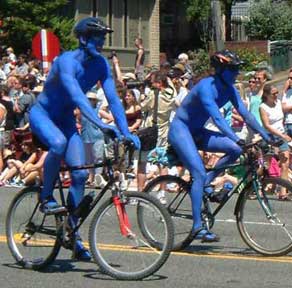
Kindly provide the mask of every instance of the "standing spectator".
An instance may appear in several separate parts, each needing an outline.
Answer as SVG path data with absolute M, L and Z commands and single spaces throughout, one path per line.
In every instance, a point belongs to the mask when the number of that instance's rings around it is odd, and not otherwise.
M 29 67 L 27 63 L 26 62 L 26 55 L 24 54 L 20 54 L 18 58 L 17 64 L 15 68 L 15 72 L 17 76 L 23 77 L 28 74 L 29 70 Z
M 186 88 L 183 75 L 184 77 L 185 73 L 185 66 L 179 63 L 173 67 L 173 70 L 172 81 L 177 93 L 175 100 L 175 103 L 176 107 L 179 107 L 185 97 L 188 93 L 189 90 Z
M 251 113 L 262 126 L 262 122 L 259 110 L 260 104 L 261 106 L 263 92 L 263 88 L 267 80 L 267 72 L 264 70 L 260 70 L 255 73 L 256 86 L 257 86 L 249 97 L 249 110 Z M 248 141 L 252 140 L 254 138 L 255 134 L 253 130 L 251 130 L 248 126 Z M 249 83 L 252 84 L 254 83 Z
M 145 99 L 141 103 L 141 108 L 143 112 L 147 114 L 145 121 L 145 127 L 149 127 L 152 126 L 154 107 L 155 97 L 154 88 L 159 90 L 158 97 L 157 117 L 158 133 L 157 147 L 167 147 L 167 138 L 170 121 L 170 115 L 174 108 L 174 105 L 176 93 L 175 89 L 168 84 L 167 76 L 159 71 L 156 71 L 151 76 L 151 81 L 153 89 L 150 89 L 149 93 L 145 95 Z M 139 155 L 138 164 L 137 182 L 138 186 L 138 191 L 142 191 L 144 187 L 146 179 L 146 173 L 147 155 L 149 151 L 140 151 Z M 165 198 L 162 192 L 159 196 L 161 203 L 165 203 Z M 161 169 L 161 174 L 167 173 L 167 168 L 162 170 Z
M 9 76 L 11 72 L 14 68 L 15 67 L 11 62 L 9 59 L 9 57 L 5 56 L 2 58 L 3 64 L 3 70 L 7 77 Z
M 6 147 L 8 147 L 10 144 L 11 140 L 11 136 L 14 128 L 15 122 L 15 114 L 13 110 L 13 103 L 8 95 L 8 93 L 9 89 L 8 89 L 7 85 L 0 85 L 0 102 L 6 109 L 7 110 L 5 127 L 4 137 L 4 142 Z
M 19 129 L 20 127 L 22 131 L 28 129 L 29 125 L 29 113 L 30 109 L 34 103 L 35 101 L 35 97 L 32 91 L 32 89 L 34 86 L 34 80 L 32 79 L 20 79 L 21 91 L 22 92 L 20 96 L 16 98 L 15 99 L 14 106 L 14 110 L 16 114 L 17 126 Z
M 291 89 L 292 87 L 292 77 L 291 79 L 292 75 L 292 68 L 290 68 L 288 78 L 284 84 L 283 91 L 283 95 L 286 94 L 287 90 Z
M 185 72 L 186 72 L 184 76 L 184 86 L 190 85 L 191 87 L 192 83 L 190 83 L 193 77 L 193 71 L 191 65 L 189 63 L 189 58 L 187 54 L 185 53 L 180 53 L 178 57 L 179 63 L 183 64 L 185 68 Z
M 99 160 L 103 160 L 103 145 L 104 141 L 103 138 L 103 134 L 99 128 L 95 128 L 97 127 L 85 117 L 81 115 L 81 137 L 84 144 L 86 160 L 86 164 L 91 164 L 95 163 Z M 98 116 L 100 106 L 101 104 L 98 100 L 97 94 L 91 91 L 87 93 L 87 97 L 92 107 L 95 111 Z M 103 168 L 98 168 L 94 169 L 89 169 L 89 174 L 87 182 L 88 186 L 93 186 L 94 184 L 95 175 L 101 174 Z
M 17 61 L 17 58 L 15 54 L 14 55 L 14 51 L 12 47 L 8 47 L 6 50 L 6 52 L 8 56 L 10 62 L 15 65 Z
M 268 84 L 266 84 L 263 89 L 262 102 L 260 106 L 260 113 L 263 125 L 266 130 L 275 138 L 280 138 L 285 141 L 279 148 L 279 156 L 281 172 L 281 178 L 288 180 L 289 160 L 290 154 L 288 142 L 292 141 L 291 137 L 286 134 L 283 123 L 284 115 L 281 103 L 281 101 L 277 98 L 278 94 L 278 89 Z M 288 195 L 285 187 L 278 193 L 279 200 L 292 200 L 291 195 Z
M 4 62 L 2 61 L 0 61 L 0 83 L 4 84 L 6 81 L 7 77 L 5 72 L 4 71 Z
M 135 73 L 136 77 L 139 81 L 143 81 L 145 76 L 144 73 L 144 67 L 145 53 L 143 45 L 143 41 L 142 38 L 137 37 L 135 40 L 135 45 L 137 49 L 136 57 L 135 62 Z
M 287 133 L 291 138 L 292 136 L 292 69 L 291 69 L 288 76 L 288 79 L 283 90 L 283 95 L 282 102 L 283 110 L 285 114 L 285 119 L 284 124 L 285 122 L 285 128 Z
M 134 132 L 138 130 L 142 122 L 142 119 L 141 108 L 137 101 L 134 91 L 131 89 L 127 89 L 127 90 L 122 100 L 123 105 L 125 109 L 126 116 L 128 124 L 128 127 L 130 132 Z

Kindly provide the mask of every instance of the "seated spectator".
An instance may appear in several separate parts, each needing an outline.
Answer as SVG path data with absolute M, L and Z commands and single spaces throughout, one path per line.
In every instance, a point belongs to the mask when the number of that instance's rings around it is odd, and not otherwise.
M 6 185 L 15 184 L 20 180 L 20 170 L 24 163 L 31 163 L 30 158 L 35 150 L 35 148 L 32 142 L 33 141 L 24 141 L 21 146 L 22 148 L 22 152 L 21 154 L 18 158 L 15 152 L 11 154 L 8 159 L 6 156 L 6 164 L 8 169 L 4 170 L 0 177 L 0 186 Z

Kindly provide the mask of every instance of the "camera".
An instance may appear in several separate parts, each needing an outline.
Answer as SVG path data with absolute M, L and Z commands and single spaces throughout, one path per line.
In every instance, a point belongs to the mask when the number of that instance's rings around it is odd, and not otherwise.
M 110 61 L 113 57 L 117 57 L 117 55 L 116 51 L 111 51 L 110 56 L 109 54 L 108 58 Z
M 131 81 L 127 81 L 126 84 L 127 88 L 130 89 L 137 88 L 138 90 L 141 86 L 145 86 L 145 82 L 144 81 L 140 81 L 130 80 Z

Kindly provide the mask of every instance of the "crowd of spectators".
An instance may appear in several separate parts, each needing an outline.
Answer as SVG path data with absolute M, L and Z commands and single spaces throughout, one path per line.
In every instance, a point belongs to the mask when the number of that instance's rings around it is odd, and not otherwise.
M 31 184 L 39 184 L 42 179 L 42 167 L 46 154 L 46 148 L 33 138 L 30 132 L 28 118 L 30 108 L 41 91 L 48 71 L 43 71 L 39 61 L 25 54 L 15 55 L 12 47 L 8 47 L 0 61 L 0 185 L 21 186 Z M 145 53 L 142 39 L 138 38 L 134 41 L 138 51 L 132 70 L 122 73 L 118 56 L 114 51 L 110 58 L 118 94 L 124 107 L 129 128 L 132 133 L 136 133 L 141 127 L 147 127 L 152 125 L 155 97 L 154 89 L 159 90 L 157 113 L 158 134 L 157 149 L 167 149 L 168 145 L 167 140 L 168 129 L 176 109 L 187 95 L 189 91 L 198 79 L 194 74 L 187 54 L 181 52 L 171 65 L 164 56 L 161 60 L 160 66 L 146 67 L 145 62 Z M 288 180 L 291 175 L 290 170 L 290 149 L 292 133 L 292 71 L 291 69 L 281 95 L 275 87 L 266 84 L 267 74 L 265 70 L 258 70 L 249 80 L 247 86 L 238 81 L 237 87 L 241 96 L 249 110 L 270 134 L 285 141 L 270 163 L 278 168 L 276 175 Z M 134 160 L 123 167 L 123 171 L 136 177 L 132 184 L 141 192 L 146 182 L 160 174 L 172 173 L 185 177 L 190 177 L 183 167 L 178 166 L 171 169 L 157 164 L 149 163 L 149 151 L 142 151 L 134 154 Z M 103 136 L 76 108 L 76 124 L 84 142 L 88 164 L 103 159 Z M 247 141 L 251 141 L 259 137 L 246 127 L 243 120 L 231 103 L 227 103 L 222 109 L 222 114 L 239 137 Z M 107 123 L 115 125 L 114 120 L 109 110 L 105 96 L 99 82 L 87 94 L 89 101 L 101 119 Z M 103 186 L 106 182 L 102 175 L 102 168 L 90 170 L 87 186 Z M 219 189 L 227 181 L 235 184 L 237 180 L 236 175 L 224 174 L 212 183 Z M 202 156 L 207 167 L 212 167 L 222 155 L 204 152 Z M 70 184 L 70 175 L 66 174 L 61 176 L 66 184 Z M 217 129 L 211 121 L 205 124 L 210 129 Z M 279 199 L 286 199 L 286 194 L 280 192 Z M 126 189 L 128 183 L 123 179 Z M 160 195 L 163 203 L 164 195 Z
M 0 174 L 0 186 L 7 185 L 22 186 L 41 181 L 42 175 L 41 176 L 42 165 L 46 154 L 39 142 L 33 140 L 29 127 L 29 112 L 31 107 L 34 103 L 37 95 L 41 92 L 46 73 L 43 72 L 39 61 L 29 55 L 23 53 L 16 56 L 12 47 L 8 47 L 0 57 Z

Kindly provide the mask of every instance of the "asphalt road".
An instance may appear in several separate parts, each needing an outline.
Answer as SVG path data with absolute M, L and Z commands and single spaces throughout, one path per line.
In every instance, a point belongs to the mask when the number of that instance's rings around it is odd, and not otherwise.
M 0 246 L 1 256 L 0 264 L 1 288 L 12 287 L 75 287 L 122 287 L 152 287 L 221 287 L 292 287 L 291 280 L 292 259 L 289 255 L 284 257 L 274 258 L 259 256 L 249 249 L 241 240 L 234 221 L 233 210 L 234 201 L 230 202 L 218 216 L 219 222 L 215 224 L 213 230 L 221 236 L 221 241 L 212 245 L 201 244 L 195 240 L 188 251 L 173 253 L 164 266 L 154 275 L 142 281 L 131 282 L 114 280 L 100 272 L 96 264 L 92 262 L 88 263 L 77 262 L 70 260 L 70 252 L 63 249 L 54 263 L 43 272 L 37 272 L 23 269 L 17 266 L 6 245 L 4 224 L 7 208 L 17 189 L 13 188 L 0 188 Z M 87 240 L 87 222 L 82 232 L 84 240 Z

